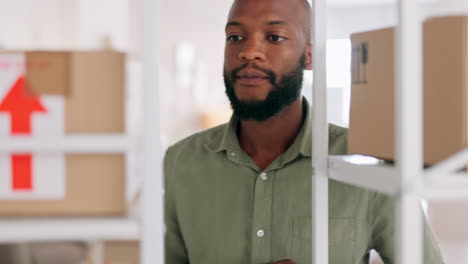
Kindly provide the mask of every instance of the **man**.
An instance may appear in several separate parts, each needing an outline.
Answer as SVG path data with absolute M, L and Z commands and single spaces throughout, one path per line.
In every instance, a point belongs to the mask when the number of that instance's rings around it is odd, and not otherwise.
M 226 38 L 224 72 L 225 85 L 234 113 L 229 123 L 194 135 L 169 148 L 164 161 L 165 179 L 166 264 L 218 264 L 311 263 L 311 149 L 311 116 L 308 103 L 300 95 L 303 70 L 311 70 L 312 60 L 310 33 L 310 7 L 306 0 L 236 0 L 232 6 L 226 27 Z M 376 249 L 386 263 L 395 263 L 394 236 L 394 202 L 391 198 L 353 186 L 330 181 L 329 190 L 329 240 L 330 264 L 367 263 L 369 250 Z M 331 125 L 329 130 L 329 151 L 331 155 L 345 154 L 347 150 L 347 129 Z M 425 224 L 425 241 L 424 264 L 443 263 L 438 249 L 430 231 Z

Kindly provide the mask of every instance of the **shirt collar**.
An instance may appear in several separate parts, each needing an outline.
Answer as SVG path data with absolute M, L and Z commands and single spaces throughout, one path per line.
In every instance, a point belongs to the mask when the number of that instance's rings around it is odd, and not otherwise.
M 307 157 L 311 157 L 312 140 L 311 125 L 311 110 L 307 99 L 303 96 L 303 106 L 304 120 L 303 125 L 293 144 L 289 148 L 282 156 L 285 162 L 294 159 L 299 153 Z M 240 121 L 232 114 L 230 121 L 225 125 L 223 133 L 218 134 L 215 138 L 208 143 L 206 145 L 209 150 L 213 152 L 227 151 L 236 153 L 242 152 L 237 136 L 237 128 Z

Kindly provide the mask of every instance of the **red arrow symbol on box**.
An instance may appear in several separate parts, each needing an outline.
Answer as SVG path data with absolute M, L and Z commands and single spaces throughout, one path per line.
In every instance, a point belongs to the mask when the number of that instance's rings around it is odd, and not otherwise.
M 24 76 L 20 76 L 5 97 L 0 103 L 0 112 L 9 112 L 11 119 L 11 133 L 14 135 L 22 134 L 23 135 L 31 134 L 31 117 L 33 112 L 47 112 L 43 105 L 41 103 L 38 96 L 28 96 L 26 93 Z M 12 184 L 13 190 L 32 190 L 32 158 L 31 154 L 14 154 L 11 156 L 13 177 Z
M 7 94 L 5 98 L 0 103 L 0 112 L 8 112 L 11 117 L 11 132 L 13 135 L 22 134 L 31 134 L 31 116 L 33 112 L 46 112 L 46 110 L 41 103 L 38 96 L 28 96 L 26 93 L 24 76 L 20 76 Z
M 13 191 L 32 191 L 33 187 L 32 184 L 32 154 L 11 154 L 12 174 L 12 185 Z

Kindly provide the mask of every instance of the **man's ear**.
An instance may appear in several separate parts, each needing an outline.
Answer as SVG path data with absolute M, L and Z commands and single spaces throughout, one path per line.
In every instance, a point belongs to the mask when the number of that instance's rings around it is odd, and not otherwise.
M 308 70 L 312 70 L 312 44 L 307 44 L 305 52 L 306 52 L 306 58 L 305 62 L 306 68 L 304 69 Z

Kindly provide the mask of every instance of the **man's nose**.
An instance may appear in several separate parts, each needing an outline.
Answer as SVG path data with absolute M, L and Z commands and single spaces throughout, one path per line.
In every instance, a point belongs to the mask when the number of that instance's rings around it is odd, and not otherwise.
M 239 59 L 243 61 L 264 61 L 266 58 L 263 45 L 262 44 L 260 40 L 253 38 L 251 38 L 245 42 L 239 54 Z

